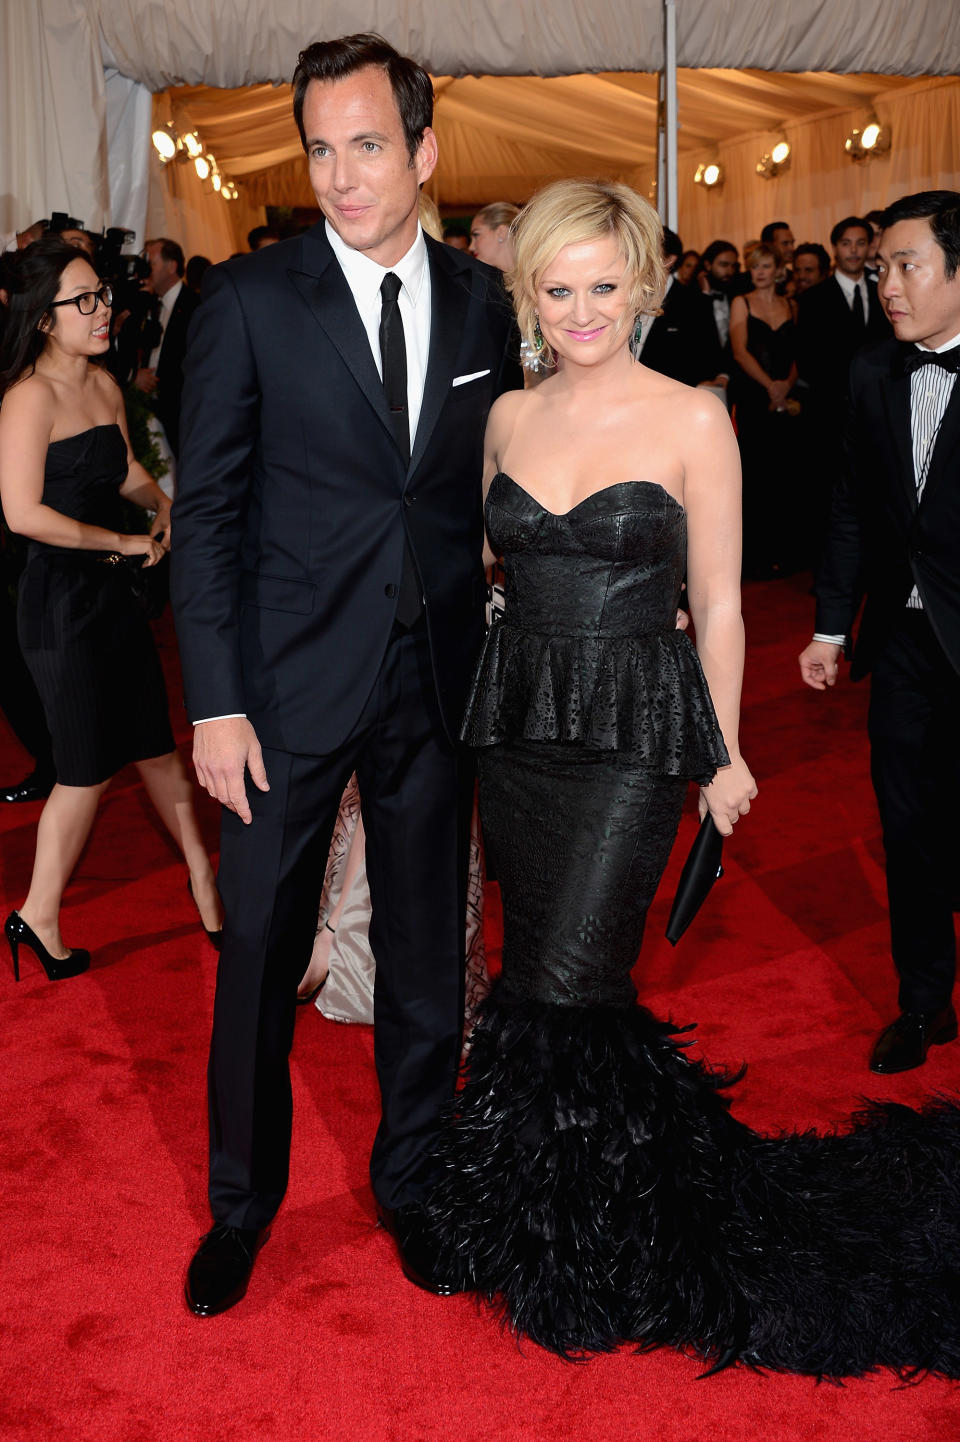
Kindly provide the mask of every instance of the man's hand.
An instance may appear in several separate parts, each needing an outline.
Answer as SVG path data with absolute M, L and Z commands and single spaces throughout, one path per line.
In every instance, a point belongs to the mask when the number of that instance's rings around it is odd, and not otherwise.
M 142 367 L 136 372 L 132 383 L 137 389 L 146 394 L 151 394 L 156 390 L 157 384 L 156 372 L 151 367 Z
M 43 236 L 46 232 L 47 226 L 45 221 L 40 220 L 33 223 L 22 232 L 18 232 L 16 237 L 18 249 L 23 249 Z
M 838 644 L 820 641 L 811 641 L 798 658 L 803 681 L 814 689 L 822 690 L 835 684 L 838 676 L 838 662 L 842 649 Z
M 252 782 L 262 791 L 269 790 L 261 749 L 252 724 L 244 717 L 229 717 L 200 722 L 195 726 L 193 756 L 198 782 L 209 794 L 238 815 L 245 824 L 250 824 L 252 817 L 244 786 L 244 772 L 248 769 Z

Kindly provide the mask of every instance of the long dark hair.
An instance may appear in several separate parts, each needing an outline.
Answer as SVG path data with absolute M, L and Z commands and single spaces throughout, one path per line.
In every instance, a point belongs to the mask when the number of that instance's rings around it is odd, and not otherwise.
M 18 253 L 8 256 L 2 284 L 8 295 L 0 336 L 0 397 L 26 371 L 32 371 L 46 344 L 46 333 L 39 328 L 46 317 L 52 321 L 55 313 L 49 308 L 56 297 L 63 271 L 74 260 L 87 258 L 84 252 L 54 236 L 43 236 Z

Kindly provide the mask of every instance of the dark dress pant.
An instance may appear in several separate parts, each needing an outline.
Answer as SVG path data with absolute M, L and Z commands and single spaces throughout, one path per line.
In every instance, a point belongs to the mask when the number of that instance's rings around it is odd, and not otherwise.
M 869 717 L 872 778 L 878 801 L 884 841 L 893 958 L 900 978 L 899 1003 L 903 1011 L 936 1012 L 949 1004 L 955 979 L 956 953 L 953 912 L 958 890 L 960 765 L 956 734 L 960 709 L 960 679 L 947 659 L 923 611 L 906 610 L 873 665 Z
M 376 961 L 375 1058 L 383 1108 L 369 1167 L 378 1201 L 391 1209 L 417 1198 L 428 1183 L 427 1160 L 456 1081 L 462 1034 L 467 854 L 472 787 L 470 762 L 446 739 L 436 700 L 426 633 L 422 625 L 391 637 L 376 685 L 348 741 L 332 755 L 309 756 L 264 750 L 269 792 L 247 785 L 253 820 L 247 827 L 232 812 L 223 812 L 219 881 L 225 912 L 209 1069 L 211 1206 L 215 1220 L 248 1229 L 267 1225 L 279 1206 L 287 1186 L 292 1112 L 289 1059 L 294 1029 L 296 989 L 311 955 L 328 849 L 343 788 L 355 769 L 360 789 L 372 910 L 370 941 Z

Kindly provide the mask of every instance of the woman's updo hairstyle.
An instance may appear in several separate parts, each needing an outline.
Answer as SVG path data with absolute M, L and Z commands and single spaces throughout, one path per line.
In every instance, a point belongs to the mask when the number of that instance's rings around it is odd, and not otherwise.
M 70 263 L 79 259 L 90 262 L 84 252 L 53 235 L 45 235 L 21 251 L 7 255 L 3 276 L 3 287 L 7 295 L 0 332 L 0 397 L 23 372 L 32 370 L 46 343 L 46 330 L 41 328 L 45 319 L 52 326 L 56 312 L 50 308 L 59 290 L 62 273 Z
M 545 341 L 537 353 L 537 289 L 543 273 L 563 247 L 573 244 L 590 243 L 612 235 L 626 264 L 623 282 L 630 302 L 626 313 L 632 326 L 640 315 L 658 313 L 666 281 L 662 250 L 662 225 L 654 209 L 628 186 L 612 182 L 575 179 L 553 182 L 536 193 L 510 227 L 516 266 L 505 278 L 514 302 L 522 338 L 543 364 L 551 367 L 557 359 Z

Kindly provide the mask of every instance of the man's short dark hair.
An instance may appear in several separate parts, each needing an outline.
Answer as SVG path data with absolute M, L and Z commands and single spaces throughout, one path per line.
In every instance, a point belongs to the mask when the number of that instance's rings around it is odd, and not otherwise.
M 717 239 L 710 243 L 703 252 L 701 256 L 701 262 L 704 269 L 709 269 L 720 254 L 727 252 L 733 252 L 736 257 L 738 252 L 736 244 L 721 239 Z
M 783 220 L 779 220 L 768 223 L 764 226 L 761 232 L 760 239 L 762 244 L 770 244 L 775 242 L 775 232 L 781 229 L 790 230 L 789 223 Z
M 411 163 L 422 141 L 424 130 L 433 123 L 433 87 L 429 74 L 411 58 L 400 55 L 381 35 L 370 33 L 361 33 L 329 41 L 317 41 L 301 52 L 293 79 L 294 115 L 304 149 L 307 144 L 303 121 L 303 111 L 306 92 L 311 80 L 336 81 L 369 66 L 378 66 L 387 73 L 402 123 Z
M 865 233 L 868 243 L 873 239 L 873 231 L 869 221 L 865 217 L 849 216 L 835 223 L 830 233 L 830 245 L 835 248 L 846 231 L 850 229 L 861 229 Z
M 663 227 L 663 242 L 662 242 L 664 258 L 674 257 L 678 262 L 683 254 L 683 246 L 680 237 L 671 229 Z
M 944 269 L 947 280 L 953 279 L 960 267 L 960 191 L 935 190 L 916 193 L 903 197 L 888 207 L 883 213 L 882 225 L 884 229 L 903 220 L 916 219 L 928 219 L 935 242 L 944 253 Z
M 164 261 L 173 261 L 176 265 L 177 276 L 182 278 L 185 270 L 185 259 L 183 250 L 178 243 L 168 238 L 151 238 L 145 242 L 144 249 L 155 245 L 160 247 L 160 255 Z
M 255 251 L 262 243 L 265 238 L 271 238 L 277 241 L 281 239 L 279 232 L 275 227 L 268 225 L 262 225 L 252 228 L 248 233 L 247 240 L 248 246 L 251 252 Z
M 817 261 L 821 276 L 826 276 L 830 268 L 830 258 L 828 252 L 821 244 L 812 242 L 805 242 L 796 247 L 794 254 L 795 261 L 802 255 L 812 255 Z

